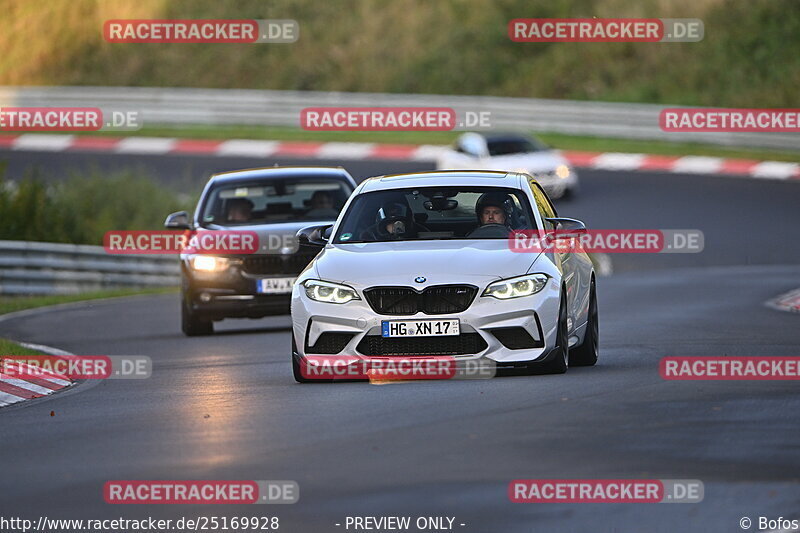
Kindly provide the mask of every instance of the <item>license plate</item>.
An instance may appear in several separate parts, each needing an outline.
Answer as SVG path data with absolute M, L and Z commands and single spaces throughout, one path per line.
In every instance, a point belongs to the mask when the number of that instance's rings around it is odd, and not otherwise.
M 258 280 L 257 289 L 257 293 L 262 294 L 284 294 L 291 293 L 293 284 L 296 278 L 292 277 L 288 277 L 286 278 L 266 278 Z
M 449 320 L 424 320 L 402 321 L 382 321 L 382 337 L 412 337 L 457 336 L 460 334 L 460 324 L 458 319 L 451 319 Z

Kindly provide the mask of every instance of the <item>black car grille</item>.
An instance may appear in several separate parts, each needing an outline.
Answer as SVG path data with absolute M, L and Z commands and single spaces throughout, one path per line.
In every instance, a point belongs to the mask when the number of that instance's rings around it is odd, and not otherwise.
M 305 254 L 281 255 L 274 254 L 264 255 L 253 255 L 244 258 L 242 266 L 243 271 L 249 274 L 261 275 L 272 274 L 299 274 L 314 258 L 317 254 Z
M 373 335 L 366 336 L 358 343 L 357 352 L 367 356 L 418 356 L 441 355 L 458 355 L 475 354 L 485 349 L 487 345 L 483 338 L 477 333 L 463 333 L 457 336 L 435 337 L 385 338 L 381 336 Z
M 461 312 L 467 309 L 474 299 L 478 291 L 477 287 L 469 285 L 442 285 L 429 287 L 420 292 L 410 287 L 375 287 L 366 289 L 364 293 L 368 303 L 376 313 L 386 315 L 412 315 L 420 312 L 431 315 L 447 314 Z
M 305 350 L 307 354 L 337 354 L 341 352 L 354 335 L 353 333 L 337 332 L 323 332 L 318 338 L 313 346 L 306 345 Z

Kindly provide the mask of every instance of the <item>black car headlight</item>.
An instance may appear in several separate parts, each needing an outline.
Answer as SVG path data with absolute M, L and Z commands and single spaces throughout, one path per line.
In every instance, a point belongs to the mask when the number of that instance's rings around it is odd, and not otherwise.
M 218 257 L 209 255 L 195 255 L 190 258 L 189 263 L 192 269 L 199 272 L 220 272 L 225 270 L 229 267 L 231 263 L 230 259 L 222 257 Z

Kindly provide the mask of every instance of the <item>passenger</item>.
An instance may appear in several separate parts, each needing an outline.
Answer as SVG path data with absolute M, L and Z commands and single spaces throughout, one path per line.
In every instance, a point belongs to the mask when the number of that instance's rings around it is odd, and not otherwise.
M 376 223 L 371 226 L 362 232 L 361 240 L 372 241 L 377 241 L 414 238 L 417 236 L 417 230 L 409 207 L 400 202 L 395 201 L 391 201 L 383 204 L 378 211 L 376 218 Z
M 339 213 L 334 207 L 334 202 L 330 192 L 322 190 L 314 192 L 311 198 L 311 209 L 306 213 L 306 217 L 311 218 L 337 218 Z
M 236 198 L 228 201 L 227 206 L 227 213 L 226 218 L 228 223 L 244 223 L 252 221 L 252 213 L 254 206 L 253 202 L 245 198 Z

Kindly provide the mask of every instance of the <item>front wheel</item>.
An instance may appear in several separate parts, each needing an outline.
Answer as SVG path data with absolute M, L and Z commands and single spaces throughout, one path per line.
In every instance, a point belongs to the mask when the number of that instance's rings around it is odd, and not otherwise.
M 562 294 L 559 308 L 557 337 L 553 357 L 549 362 L 545 363 L 540 366 L 541 372 L 547 374 L 562 374 L 567 371 L 568 363 L 570 356 L 568 343 L 567 316 L 566 292 L 562 289 Z
M 572 349 L 569 354 L 569 366 L 591 366 L 595 365 L 598 359 L 599 347 L 599 333 L 598 312 L 595 282 L 593 278 L 590 287 L 590 296 L 586 331 L 583 343 L 579 346 Z
M 185 297 L 182 297 L 181 312 L 181 324 L 183 333 L 187 336 L 199 336 L 210 335 L 214 333 L 213 322 L 210 320 L 205 320 L 198 318 L 196 314 L 190 309 Z

